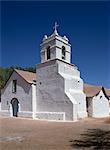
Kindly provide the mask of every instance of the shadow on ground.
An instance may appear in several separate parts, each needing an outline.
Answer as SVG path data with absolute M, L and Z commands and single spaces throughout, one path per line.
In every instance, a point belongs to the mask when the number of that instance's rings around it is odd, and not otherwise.
M 75 141 L 70 140 L 69 142 L 73 143 L 70 145 L 74 148 L 84 149 L 99 150 L 110 150 L 110 131 L 107 131 L 99 129 L 89 129 L 83 134 L 81 134 L 81 140 L 73 140 Z

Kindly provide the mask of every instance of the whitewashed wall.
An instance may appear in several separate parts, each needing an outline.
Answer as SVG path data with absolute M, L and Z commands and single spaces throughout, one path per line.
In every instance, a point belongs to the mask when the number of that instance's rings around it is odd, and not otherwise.
M 108 100 L 103 93 L 102 89 L 98 95 L 93 97 L 92 102 L 92 117 L 105 117 L 109 116 L 109 101 Z
M 64 91 L 65 86 L 64 85 L 64 79 L 58 72 L 58 62 L 57 64 L 56 60 L 52 60 L 54 61 L 44 63 L 37 66 L 37 111 L 40 112 L 65 112 L 65 119 L 68 120 L 73 120 L 73 105 Z M 53 118 L 50 119 L 54 119 L 54 116 Z
M 37 108 L 38 112 L 49 112 L 65 112 L 65 119 L 68 120 L 77 120 L 77 117 L 80 118 L 86 117 L 87 116 L 86 109 L 86 104 L 85 95 L 82 90 L 83 90 L 83 82 L 80 78 L 79 76 L 80 74 L 76 67 L 73 66 L 69 64 L 59 60 L 53 60 L 42 64 L 39 64 L 37 67 Z M 81 81 L 79 82 L 77 84 L 77 81 Z
M 32 89 L 30 84 L 29 84 L 23 79 L 15 72 L 14 72 L 8 81 L 5 87 L 2 91 L 1 96 L 1 109 L 2 113 L 5 113 L 6 110 L 6 115 L 8 112 L 10 116 L 11 115 L 12 117 L 12 112 L 10 112 L 11 110 L 10 111 L 11 106 L 10 101 L 11 103 L 12 98 L 17 98 L 19 102 L 19 112 L 18 116 L 25 116 L 25 115 L 27 111 L 30 115 L 32 112 Z M 17 80 L 17 91 L 16 93 L 12 93 L 12 82 L 13 80 Z
M 73 104 L 74 106 L 74 110 L 75 108 L 76 112 L 74 112 L 77 116 L 77 118 L 83 118 L 87 116 L 86 105 L 86 96 L 83 92 L 83 81 L 80 77 L 80 73 L 77 69 L 77 67 L 61 62 L 59 62 L 59 72 L 64 79 L 65 81 L 65 93 L 69 93 L 66 95 L 70 94 L 68 95 L 72 95 L 71 96 L 70 100 L 72 101 L 73 98 L 74 100 Z
M 46 59 L 46 57 L 47 47 L 50 46 L 50 52 L 51 60 L 55 59 L 59 59 L 62 60 L 62 46 L 64 46 L 66 50 L 65 53 L 66 53 L 66 57 L 64 61 L 70 63 L 71 61 L 71 46 L 68 42 L 68 40 L 63 37 L 62 37 L 58 35 L 52 34 L 52 35 L 47 38 L 48 39 L 43 40 L 43 43 L 41 45 L 41 63 L 48 61 L 50 61 Z

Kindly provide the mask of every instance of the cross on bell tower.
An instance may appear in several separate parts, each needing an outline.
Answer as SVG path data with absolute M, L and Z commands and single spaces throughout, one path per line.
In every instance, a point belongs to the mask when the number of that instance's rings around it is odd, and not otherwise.
M 57 29 L 57 27 L 59 26 L 56 21 L 54 27 L 53 25 L 54 33 L 57 34 L 58 34 Z
M 50 36 L 45 35 L 41 44 L 41 63 L 43 63 L 49 61 L 53 59 L 58 59 L 68 63 L 72 62 L 71 61 L 71 44 L 70 46 L 69 41 L 67 37 L 65 36 L 60 36 L 57 31 L 57 29 L 59 25 L 58 25 L 56 21 L 53 27 L 54 31 Z

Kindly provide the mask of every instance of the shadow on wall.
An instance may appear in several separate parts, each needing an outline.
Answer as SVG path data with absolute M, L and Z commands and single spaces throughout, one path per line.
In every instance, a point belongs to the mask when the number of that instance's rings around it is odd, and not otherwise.
M 27 83 L 25 83 L 27 82 L 22 80 L 18 82 L 17 81 L 17 86 L 22 87 L 25 92 L 25 93 L 29 94 L 31 86 L 31 84 Z
M 70 140 L 69 142 L 73 143 L 70 145 L 74 148 L 87 150 L 87 149 L 92 150 L 110 150 L 110 131 L 107 131 L 99 129 L 89 129 L 83 134 L 81 134 L 81 140 L 73 140 L 75 141 Z

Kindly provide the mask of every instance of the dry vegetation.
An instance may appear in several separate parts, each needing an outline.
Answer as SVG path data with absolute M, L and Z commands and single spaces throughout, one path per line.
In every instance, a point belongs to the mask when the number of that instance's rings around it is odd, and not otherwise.
M 77 149 L 84 148 L 82 149 L 86 148 L 90 148 L 94 150 L 109 150 L 110 148 L 110 131 L 99 129 L 88 129 L 85 133 L 81 134 L 81 139 L 72 141 L 72 145 L 70 145 L 74 148 L 75 146 Z
M 92 119 L 88 118 L 81 120 L 77 122 L 57 122 L 45 121 L 33 120 L 14 118 L 0 118 L 0 150 L 85 150 L 104 149 L 109 150 L 110 144 L 109 138 L 107 137 L 110 137 L 110 126 L 109 122 L 110 118 L 97 119 L 93 118 Z M 102 146 L 105 145 L 105 147 Z

